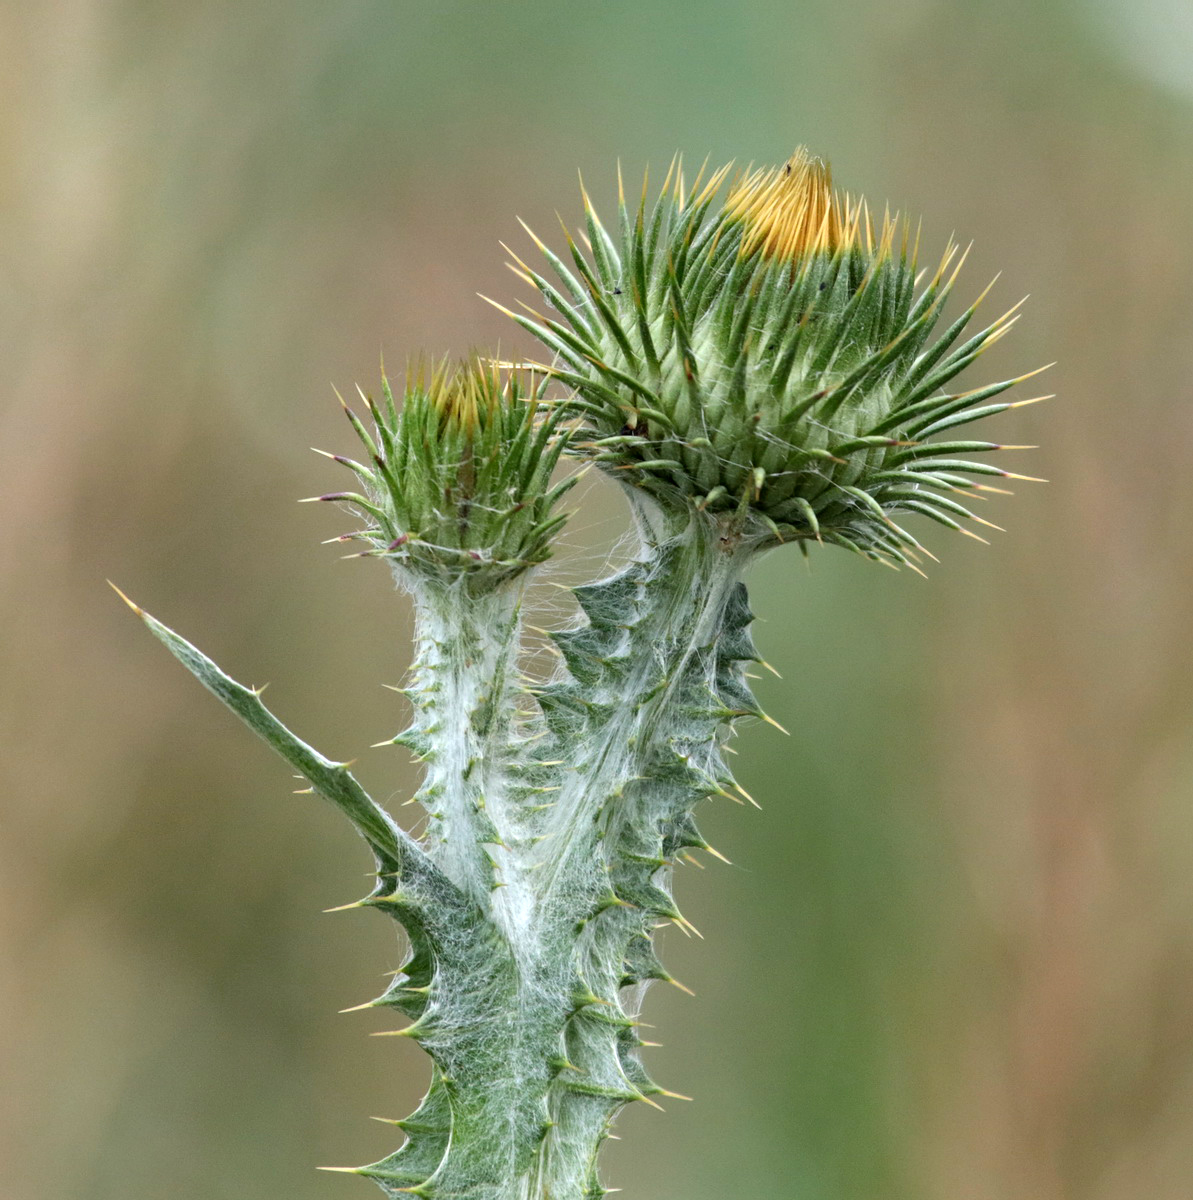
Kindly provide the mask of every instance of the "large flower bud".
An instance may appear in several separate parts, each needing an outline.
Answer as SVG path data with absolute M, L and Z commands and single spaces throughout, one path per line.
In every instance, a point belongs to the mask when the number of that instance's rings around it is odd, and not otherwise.
M 620 188 L 618 237 L 613 239 L 584 195 L 589 249 L 585 255 L 569 236 L 570 267 L 535 238 L 561 283 L 555 284 L 518 259 L 515 270 L 538 289 L 555 315 L 513 316 L 556 354 L 549 371 L 575 391 L 570 407 L 582 420 L 572 445 L 679 517 L 692 508 L 723 517 L 739 536 L 760 542 L 818 539 L 905 563 L 918 545 L 894 520 L 894 513 L 919 513 L 953 527 L 974 516 L 949 493 L 983 488 L 970 476 L 1012 474 L 967 456 L 1003 448 L 995 443 L 936 436 L 1014 405 L 984 403 L 1020 381 L 1009 380 L 962 392 L 944 391 L 946 385 L 1011 327 L 1014 310 L 964 340 L 976 303 L 930 343 L 960 265 L 954 244 L 921 289 L 906 223 L 887 215 L 876 230 L 865 203 L 833 191 L 828 166 L 800 150 L 781 168 L 745 172 L 727 187 L 728 166 L 687 188 L 678 167 L 671 171 L 656 204 L 629 211 Z

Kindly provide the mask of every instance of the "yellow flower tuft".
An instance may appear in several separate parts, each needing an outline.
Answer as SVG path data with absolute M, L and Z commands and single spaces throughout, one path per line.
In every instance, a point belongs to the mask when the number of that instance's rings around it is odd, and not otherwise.
M 428 381 L 426 364 L 421 360 L 407 374 L 407 390 L 425 391 L 430 405 L 439 415 L 445 428 L 453 428 L 472 436 L 479 422 L 486 422 L 500 404 L 504 389 L 498 364 L 476 356 L 467 362 L 455 365 L 445 359 L 431 368 Z
M 793 263 L 808 256 L 850 247 L 857 244 L 864 221 L 865 204 L 833 191 L 830 165 L 799 147 L 783 167 L 751 171 L 735 183 L 726 201 L 725 215 L 731 219 L 741 219 L 746 224 L 740 248 L 744 257 L 759 249 L 766 258 Z

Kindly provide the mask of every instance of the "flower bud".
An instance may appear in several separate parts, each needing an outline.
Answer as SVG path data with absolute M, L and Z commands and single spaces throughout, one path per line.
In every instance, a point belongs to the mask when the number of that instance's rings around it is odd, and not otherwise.
M 433 579 L 447 584 L 463 578 L 474 591 L 487 591 L 550 557 L 550 542 L 567 517 L 551 510 L 573 479 L 551 486 L 551 476 L 563 446 L 558 413 L 541 404 L 541 380 L 502 372 L 496 364 L 476 358 L 463 363 L 417 364 L 408 370 L 404 399 L 399 410 L 386 377 L 382 377 L 383 403 L 360 394 L 373 421 L 371 431 L 346 404 L 344 408 L 369 456 L 367 464 L 332 455 L 358 475 L 365 493 L 335 493 L 319 498 L 347 503 L 368 519 L 367 528 L 344 537 L 370 543 L 363 555 L 388 558 L 401 582 Z
M 1020 382 L 1016 378 L 962 393 L 944 387 L 1011 327 L 1014 310 L 964 340 L 976 303 L 931 342 L 963 257 L 952 243 L 922 288 L 907 223 L 887 213 L 876 230 L 865 202 L 834 191 L 828 166 L 801 150 L 780 168 L 746 171 L 728 186 L 729 166 L 688 186 L 674 163 L 657 201 L 631 212 L 619 187 L 619 230 L 612 238 L 585 195 L 588 254 L 569 237 L 570 267 L 535 238 L 559 284 L 518 260 L 515 269 L 556 312 L 514 317 L 555 353 L 548 370 L 574 390 L 570 408 L 581 420 L 572 447 L 682 519 L 694 510 L 722 517 L 742 537 L 764 544 L 821 539 L 882 559 L 909 562 L 919 543 L 893 520 L 897 513 L 918 513 L 953 527 L 974 517 L 948 493 L 981 488 L 970 476 L 1011 474 L 964 456 L 1003 448 L 993 443 L 934 436 L 1012 405 L 980 405 Z

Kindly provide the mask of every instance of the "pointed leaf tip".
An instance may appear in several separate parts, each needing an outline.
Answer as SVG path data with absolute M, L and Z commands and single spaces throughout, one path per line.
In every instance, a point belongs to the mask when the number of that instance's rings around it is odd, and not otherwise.
M 144 619 L 147 614 L 118 587 L 110 580 L 105 580 L 108 584 L 133 612 Z

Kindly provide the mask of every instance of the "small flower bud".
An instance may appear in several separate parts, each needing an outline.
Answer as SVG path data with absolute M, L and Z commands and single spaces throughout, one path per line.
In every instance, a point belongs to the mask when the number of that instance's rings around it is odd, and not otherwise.
M 404 399 L 399 410 L 387 379 L 382 378 L 383 404 L 362 395 L 374 427 L 370 432 L 346 404 L 345 409 L 368 454 L 368 465 L 341 458 L 363 483 L 366 496 L 344 496 L 370 523 L 358 536 L 372 543 L 365 555 L 388 558 L 400 580 L 435 579 L 446 584 L 465 577 L 473 590 L 487 591 L 550 557 L 550 542 L 566 518 L 551 511 L 572 480 L 551 486 L 551 476 L 563 447 L 558 413 L 541 403 L 541 381 L 502 370 L 494 363 L 475 358 L 463 363 L 417 364 L 408 369 Z

